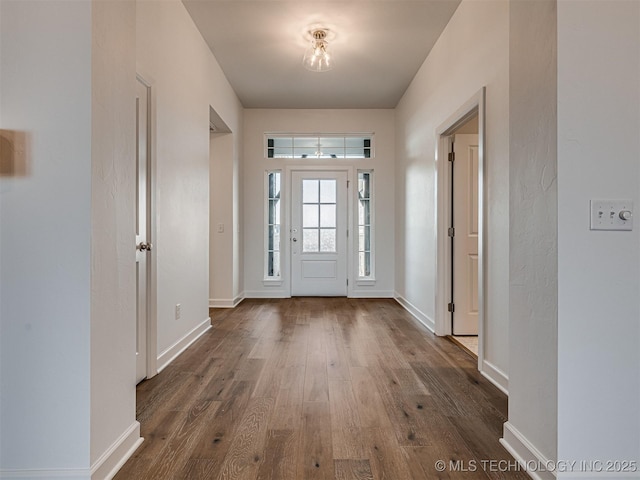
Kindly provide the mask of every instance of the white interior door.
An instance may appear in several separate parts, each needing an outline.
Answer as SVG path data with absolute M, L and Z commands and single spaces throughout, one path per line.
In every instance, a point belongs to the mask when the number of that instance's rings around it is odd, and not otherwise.
M 137 204 L 136 227 L 136 287 L 137 309 L 136 334 L 136 379 L 138 383 L 147 376 L 147 320 L 148 294 L 147 289 L 149 254 L 152 245 L 148 242 L 150 212 L 148 172 L 149 164 L 149 152 L 148 148 L 149 130 L 149 102 L 148 87 L 137 80 L 136 116 L 137 120 L 136 128 L 137 144 L 137 184 L 136 200 Z
M 293 171 L 291 194 L 291 260 L 292 277 L 291 296 L 346 296 L 347 292 L 347 179 L 347 171 Z
M 453 164 L 453 225 L 454 229 L 453 246 L 453 335 L 478 335 L 478 192 L 478 134 L 456 134 L 454 140 L 455 160 Z

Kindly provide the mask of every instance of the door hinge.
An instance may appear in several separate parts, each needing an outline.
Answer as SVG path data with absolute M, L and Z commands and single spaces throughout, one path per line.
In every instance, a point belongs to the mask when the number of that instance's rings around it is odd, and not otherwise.
M 449 227 L 448 230 L 448 236 L 453 238 L 455 235 L 455 228 L 453 227 Z
M 349 228 L 348 230 L 347 228 L 346 233 L 347 239 L 349 236 Z
M 450 162 L 454 162 L 455 160 L 455 152 L 450 152 L 448 155 L 448 161 Z
M 346 284 L 348 287 L 349 283 L 348 279 L 346 279 L 346 280 Z
M 455 309 L 455 307 L 454 303 L 450 302 L 452 303 L 448 303 L 447 308 L 448 312 L 454 313 Z
M 349 188 L 350 182 L 351 181 L 347 180 L 347 190 Z

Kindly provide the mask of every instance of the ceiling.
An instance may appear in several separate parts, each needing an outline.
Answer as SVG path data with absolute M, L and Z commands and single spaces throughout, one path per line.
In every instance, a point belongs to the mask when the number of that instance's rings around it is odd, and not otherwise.
M 461 0 L 363 0 L 311 2 L 304 0 L 182 0 L 245 108 L 394 108 L 398 102 L 456 9 Z M 316 26 L 330 28 L 330 45 L 335 63 L 334 70 L 320 73 L 307 71 L 302 64 L 309 28 Z

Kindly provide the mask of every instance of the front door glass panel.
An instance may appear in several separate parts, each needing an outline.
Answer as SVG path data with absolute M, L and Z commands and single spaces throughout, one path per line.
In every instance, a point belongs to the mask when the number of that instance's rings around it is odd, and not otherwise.
M 336 240 L 337 236 L 336 214 L 337 210 L 337 184 L 335 179 L 303 179 L 302 184 L 303 212 L 303 253 L 336 253 L 337 244 Z

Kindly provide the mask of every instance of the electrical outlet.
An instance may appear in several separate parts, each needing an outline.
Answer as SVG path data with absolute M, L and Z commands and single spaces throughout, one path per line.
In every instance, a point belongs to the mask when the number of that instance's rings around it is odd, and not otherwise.
M 175 309 L 175 319 L 178 320 L 181 318 L 181 304 L 176 304 Z
M 224 225 L 223 223 L 219 223 L 217 227 L 217 232 L 220 233 L 224 233 Z

